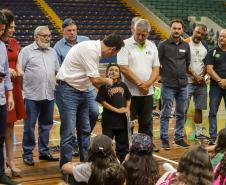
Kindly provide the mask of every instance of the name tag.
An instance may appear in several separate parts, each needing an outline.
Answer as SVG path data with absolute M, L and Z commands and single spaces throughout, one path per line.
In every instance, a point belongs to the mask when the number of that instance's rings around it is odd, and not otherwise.
M 185 53 L 187 51 L 184 49 L 179 49 L 179 52 Z

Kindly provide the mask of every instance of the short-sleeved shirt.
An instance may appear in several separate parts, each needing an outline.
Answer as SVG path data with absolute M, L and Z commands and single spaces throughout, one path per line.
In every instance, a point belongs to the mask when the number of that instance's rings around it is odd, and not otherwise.
M 207 50 L 205 46 L 204 46 L 202 42 L 196 43 L 195 44 L 192 40 L 192 38 L 187 38 L 189 39 L 185 39 L 185 42 L 189 43 L 190 48 L 191 56 L 190 68 L 198 75 L 200 75 L 204 73 L 205 67 L 204 60 L 207 54 Z M 187 73 L 188 77 L 188 83 L 193 83 L 194 77 L 192 75 L 188 74 Z
M 23 48 L 19 54 L 18 61 L 21 67 L 24 72 L 23 82 L 23 86 L 24 96 L 26 99 L 38 101 L 43 100 L 53 100 L 54 98 L 54 93 L 56 81 L 55 76 L 59 68 L 59 64 L 56 52 L 53 48 L 41 49 L 35 42 Z
M 213 65 L 213 68 L 216 73 L 222 78 L 225 79 L 226 77 L 226 51 L 223 51 L 220 47 L 216 47 L 212 49 L 208 52 L 206 59 L 206 65 Z M 218 85 L 218 83 L 214 80 L 211 77 L 211 85 Z
M 94 77 L 92 78 L 98 77 L 100 76 L 98 68 L 101 55 L 101 44 L 100 40 L 96 40 L 98 41 L 84 41 L 78 44 L 77 44 L 70 49 L 63 63 L 60 68 L 56 78 L 60 80 L 64 81 L 74 88 L 81 91 L 87 91 L 90 85 L 92 84 L 89 78 L 90 77 Z
M 114 107 L 119 108 L 126 107 L 126 104 L 129 99 L 130 101 L 131 95 L 128 88 L 125 83 L 121 82 L 117 82 L 112 86 L 110 87 L 106 85 L 101 86 L 98 92 L 96 99 L 99 103 L 106 101 L 106 102 Z M 105 108 L 103 108 L 102 119 L 102 123 L 103 127 L 111 128 L 112 129 L 121 129 L 126 128 L 127 124 L 126 114 L 119 114 L 115 112 L 113 112 Z
M 160 72 L 161 82 L 166 86 L 175 88 L 182 87 L 186 86 L 188 82 L 187 77 L 187 71 L 189 67 L 190 63 L 190 48 L 188 44 L 181 39 L 180 40 L 178 44 L 176 44 L 172 37 L 161 42 L 160 43 L 158 47 L 159 57 L 161 67 L 160 68 Z
M 128 65 L 129 69 L 142 81 L 148 81 L 150 77 L 152 72 L 152 68 L 155 67 L 159 67 L 160 65 L 158 56 L 158 52 L 157 48 L 154 43 L 148 40 L 145 41 L 145 44 L 143 48 L 139 47 L 137 42 L 135 41 L 133 36 L 128 39 L 124 40 L 125 46 L 121 49 L 117 55 L 117 63 L 120 65 Z M 134 96 L 144 96 L 139 90 L 137 86 L 125 78 L 123 80 L 127 85 L 133 97 Z M 154 93 L 153 86 L 151 84 L 148 95 L 152 95 Z
M 63 38 L 57 42 L 54 46 L 54 48 L 56 51 L 58 58 L 59 63 L 61 66 L 68 52 L 72 47 L 66 40 L 67 39 Z M 85 41 L 90 40 L 89 38 L 85 36 L 81 36 L 77 35 L 76 40 L 77 44 L 78 43 Z
M 73 170 L 72 171 L 74 178 L 77 182 L 84 182 L 88 183 L 89 180 L 91 176 L 91 164 L 93 163 L 89 162 L 85 162 L 87 163 L 76 164 L 78 165 L 73 166 Z
M 8 60 L 7 51 L 5 45 L 1 40 L 0 42 L 0 72 L 4 74 L 5 74 L 4 81 L 3 79 L 1 83 L 0 81 L 0 105 L 5 105 L 6 103 L 6 101 L 5 92 L 8 91 L 12 90 L 13 88 L 10 78 L 9 69 Z

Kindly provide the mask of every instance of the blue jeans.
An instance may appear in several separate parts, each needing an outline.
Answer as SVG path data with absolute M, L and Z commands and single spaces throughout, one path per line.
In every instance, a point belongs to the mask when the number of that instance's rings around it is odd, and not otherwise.
M 24 100 L 25 104 L 26 112 L 27 116 L 24 121 L 23 142 L 22 140 L 23 153 L 23 157 L 26 158 L 32 158 L 33 156 L 33 150 L 35 147 L 35 132 L 34 134 L 37 118 L 39 123 L 38 128 L 38 141 L 39 155 L 41 156 L 50 154 L 50 151 L 48 147 L 49 141 L 49 134 L 51 129 L 53 125 L 53 118 L 54 104 L 54 100 L 48 101 L 50 100 L 43 100 L 37 101 L 26 99 Z
M 210 136 L 212 139 L 216 139 L 217 135 L 217 114 L 222 97 L 223 97 L 224 101 L 225 104 L 226 104 L 226 95 L 226 89 L 223 89 L 218 86 L 212 85 L 210 86 L 209 97 L 210 100 L 209 105 L 210 108 L 209 113 L 209 132 Z M 225 108 L 226 110 L 226 105 Z
M 96 101 L 96 89 L 94 88 L 90 90 L 87 93 L 88 102 L 89 112 L 89 119 L 91 128 L 91 132 L 92 132 L 96 124 L 96 122 L 98 118 L 99 112 L 98 103 Z M 73 138 L 72 143 L 73 147 L 78 147 L 78 142 L 76 137 L 74 136 L 73 135 L 74 140 Z
M 4 173 L 4 154 L 3 149 L 5 137 L 6 123 L 6 104 L 4 105 L 0 105 L 0 175 L 1 177 Z
M 96 90 L 95 88 L 93 89 L 88 91 L 87 96 L 88 100 L 89 112 L 89 117 L 91 129 L 91 131 L 93 130 L 96 124 L 96 122 L 98 118 L 99 112 L 98 103 L 96 101 Z
M 75 127 L 77 131 L 78 143 L 80 154 L 80 161 L 85 161 L 87 158 L 88 149 L 90 142 L 90 133 L 91 131 L 89 121 L 89 114 L 88 107 L 87 92 L 83 92 L 75 89 L 65 83 L 63 83 L 56 86 L 56 100 L 59 110 L 61 122 L 60 131 L 60 135 L 61 139 L 60 144 L 60 168 L 64 164 L 72 160 L 72 132 Z
M 175 112 L 176 116 L 176 123 L 174 129 L 174 141 L 178 141 L 183 139 L 183 132 L 185 120 L 185 113 L 188 97 L 187 87 L 174 88 L 168 87 L 163 84 L 162 83 L 161 92 L 161 104 L 160 123 L 160 139 L 169 142 L 169 133 L 168 135 L 169 120 L 173 104 L 174 98 L 176 102 L 176 108 Z

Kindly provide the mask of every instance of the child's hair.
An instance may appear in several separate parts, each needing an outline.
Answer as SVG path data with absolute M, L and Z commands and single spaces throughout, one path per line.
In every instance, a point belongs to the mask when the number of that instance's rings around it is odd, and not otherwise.
M 106 69 L 106 75 L 108 78 L 108 72 L 111 66 L 112 67 L 113 66 L 118 67 L 119 71 L 119 81 L 121 78 L 121 73 L 120 66 L 116 63 L 109 63 Z
M 220 178 L 220 185 L 223 185 L 224 181 L 224 180 L 226 177 L 226 153 L 224 153 L 224 155 L 216 172 L 214 178 L 216 180 L 220 174 L 221 177 Z
M 152 142 L 151 138 L 147 135 L 145 134 L 139 133 L 137 134 L 132 136 L 132 145 L 130 149 L 129 156 L 129 160 L 125 161 L 124 166 L 126 170 L 128 175 L 127 178 L 127 185 L 155 185 L 159 177 L 159 169 L 158 164 L 154 159 L 152 155 Z
M 217 154 L 217 153 L 222 151 L 226 152 L 226 128 L 224 128 L 220 130 L 218 134 L 218 137 L 215 149 L 215 154 Z
M 124 168 L 124 167 L 117 163 L 110 163 L 108 168 L 105 170 L 103 175 L 104 179 L 104 185 L 123 185 L 126 179 L 126 172 Z
M 180 174 L 178 178 L 177 177 L 177 182 L 182 182 L 186 184 L 187 185 L 212 185 L 213 183 L 213 178 L 212 167 L 208 153 L 204 147 L 202 146 L 197 146 L 192 148 L 181 157 L 177 170 Z
M 88 154 L 88 162 L 91 162 L 91 176 L 89 180 L 89 185 L 104 185 L 103 176 L 103 172 L 108 168 L 110 163 L 118 163 L 116 155 L 113 149 L 113 143 L 111 138 L 105 135 L 99 135 L 94 138 L 89 149 Z

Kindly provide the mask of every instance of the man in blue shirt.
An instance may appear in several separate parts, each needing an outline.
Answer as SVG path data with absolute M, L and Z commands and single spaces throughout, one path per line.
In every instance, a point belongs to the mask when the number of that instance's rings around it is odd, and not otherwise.
M 63 38 L 56 43 L 54 47 L 57 53 L 60 65 L 62 65 L 63 62 L 68 52 L 75 44 L 85 41 L 90 40 L 88 37 L 84 36 L 77 35 L 77 27 L 75 23 L 71 18 L 68 18 L 64 20 L 62 25 L 63 33 Z M 96 91 L 94 87 L 92 86 L 91 86 L 88 91 L 87 96 L 88 96 L 89 112 L 89 117 L 91 129 L 91 132 L 95 126 L 96 122 L 98 118 L 99 113 L 98 106 L 97 102 L 95 101 L 96 95 Z M 78 148 L 77 144 L 74 144 L 74 156 L 78 156 Z M 77 143 L 76 137 L 75 139 L 75 143 Z
M 12 90 L 13 89 L 12 84 L 10 78 L 8 62 L 8 58 L 6 48 L 4 43 L 0 40 L 0 184 L 14 185 L 18 184 L 17 182 L 13 181 L 8 177 L 5 175 L 4 170 L 4 158 L 3 147 L 5 138 L 6 120 L 6 116 L 7 108 L 10 112 L 14 107 L 14 104 Z M 4 16 L 0 11 L 0 36 L 2 35 L 5 29 L 5 27 L 6 21 Z M 5 93 L 7 96 L 7 106 L 6 103 L 6 98 Z

